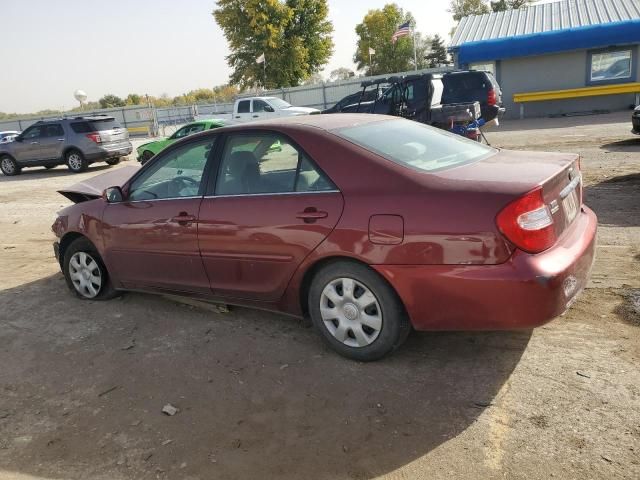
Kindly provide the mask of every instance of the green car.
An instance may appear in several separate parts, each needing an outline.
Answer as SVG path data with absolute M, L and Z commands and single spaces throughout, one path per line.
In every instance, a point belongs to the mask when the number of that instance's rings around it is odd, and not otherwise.
M 201 120 L 190 123 L 177 130 L 174 134 L 167 138 L 146 143 L 137 148 L 137 158 L 139 162 L 144 165 L 149 160 L 166 147 L 177 140 L 196 133 L 225 126 L 227 123 L 221 119 L 210 119 L 206 120 Z

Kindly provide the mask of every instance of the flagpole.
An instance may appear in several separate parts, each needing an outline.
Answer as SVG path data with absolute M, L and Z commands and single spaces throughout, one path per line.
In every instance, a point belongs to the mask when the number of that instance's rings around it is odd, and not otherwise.
M 414 61 L 415 70 L 417 71 L 418 69 L 417 58 L 416 47 L 415 32 L 415 28 L 412 28 L 413 45 Z
M 266 92 L 266 80 L 267 82 L 266 75 L 266 55 L 265 57 L 263 52 L 264 59 L 263 64 L 263 73 L 264 89 Z

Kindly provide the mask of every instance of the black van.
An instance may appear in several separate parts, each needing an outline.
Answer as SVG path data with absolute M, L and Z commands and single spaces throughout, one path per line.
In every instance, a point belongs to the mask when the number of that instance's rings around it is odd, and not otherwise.
M 442 96 L 442 104 L 463 103 L 476 101 L 480 102 L 481 112 L 481 117 L 486 121 L 490 121 L 497 117 L 499 118 L 504 114 L 505 110 L 502 106 L 502 93 L 500 87 L 492 73 L 485 71 L 456 71 L 452 72 L 444 73 L 442 78 L 444 90 Z

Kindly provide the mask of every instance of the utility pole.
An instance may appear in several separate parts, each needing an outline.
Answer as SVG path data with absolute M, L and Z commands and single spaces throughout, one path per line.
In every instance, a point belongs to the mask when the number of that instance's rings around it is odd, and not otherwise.
M 415 26 L 412 27 L 413 48 L 414 58 L 414 63 L 415 69 L 417 72 L 418 68 L 417 59 L 416 45 L 415 30 Z

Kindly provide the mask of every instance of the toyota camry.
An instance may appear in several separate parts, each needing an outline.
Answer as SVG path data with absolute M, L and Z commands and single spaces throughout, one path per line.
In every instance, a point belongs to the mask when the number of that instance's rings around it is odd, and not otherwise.
M 411 330 L 467 330 L 528 329 L 548 322 L 568 309 L 587 282 L 594 259 L 597 218 L 583 203 L 579 156 L 572 154 L 498 150 L 412 121 L 376 115 L 343 114 L 306 116 L 226 127 L 190 136 L 169 146 L 142 167 L 123 167 L 61 191 L 76 204 L 61 210 L 52 228 L 57 238 L 54 249 L 69 288 L 81 299 L 106 300 L 126 290 L 176 294 L 310 317 L 324 340 L 339 354 L 362 361 L 378 359 L 400 346 Z

